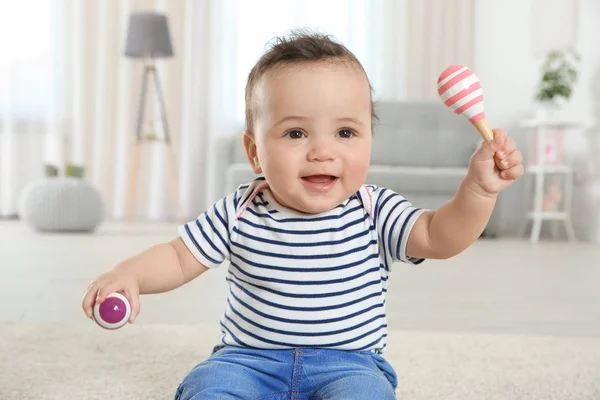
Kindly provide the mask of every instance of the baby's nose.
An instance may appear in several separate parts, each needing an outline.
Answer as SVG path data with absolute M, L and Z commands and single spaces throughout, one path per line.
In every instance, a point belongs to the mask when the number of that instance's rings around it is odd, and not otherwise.
M 314 143 L 311 147 L 307 155 L 308 161 L 326 161 L 333 160 L 334 157 L 332 147 L 331 145 L 322 140 Z

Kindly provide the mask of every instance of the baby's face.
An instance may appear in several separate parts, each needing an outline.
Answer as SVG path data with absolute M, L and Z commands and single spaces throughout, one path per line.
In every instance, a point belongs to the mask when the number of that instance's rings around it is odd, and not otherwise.
M 281 205 L 305 213 L 319 213 L 333 209 L 354 193 L 364 184 L 369 169 L 371 144 L 371 104 L 369 83 L 363 72 L 353 64 L 341 62 L 319 62 L 279 68 L 268 73 L 257 86 L 255 93 L 255 133 L 251 140 L 245 140 L 251 160 L 256 153 L 258 165 L 253 164 L 256 173 L 263 173 L 275 198 Z

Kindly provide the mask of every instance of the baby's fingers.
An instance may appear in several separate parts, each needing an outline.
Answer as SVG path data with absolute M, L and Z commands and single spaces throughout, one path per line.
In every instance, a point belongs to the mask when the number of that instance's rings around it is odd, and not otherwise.
M 513 167 L 523 162 L 523 156 L 521 151 L 515 150 L 510 154 L 503 159 L 501 161 L 501 168 L 505 170 Z
M 125 295 L 129 301 L 131 306 L 131 314 L 129 319 L 129 323 L 133 323 L 139 313 L 140 308 L 139 299 L 139 291 L 137 287 L 132 287 L 125 289 Z
M 523 173 L 524 169 L 522 164 L 518 164 L 514 166 L 504 170 L 500 172 L 500 176 L 504 179 L 510 180 L 514 180 L 521 176 Z
M 500 149 L 501 148 L 505 145 L 505 142 L 508 136 L 506 132 L 502 129 L 493 129 L 494 137 L 493 143 L 494 141 Z
M 125 288 L 121 285 L 115 282 L 106 282 L 99 288 L 96 299 L 95 300 L 96 303 L 102 303 L 108 296 L 110 294 L 114 292 L 118 292 Z
M 92 318 L 93 312 L 93 308 L 95 304 L 98 291 L 102 283 L 95 281 L 90 284 L 82 300 L 82 308 L 85 314 L 88 318 Z

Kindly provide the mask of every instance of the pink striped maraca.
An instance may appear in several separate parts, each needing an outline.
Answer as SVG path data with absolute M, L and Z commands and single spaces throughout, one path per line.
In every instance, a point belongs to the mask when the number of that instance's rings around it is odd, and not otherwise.
M 493 132 L 486 119 L 483 101 L 483 92 L 481 84 L 476 75 L 467 67 L 460 65 L 451 65 L 442 71 L 437 81 L 438 93 L 444 104 L 448 107 L 455 113 L 463 116 L 471 122 L 482 136 L 484 140 L 493 140 L 494 136 Z

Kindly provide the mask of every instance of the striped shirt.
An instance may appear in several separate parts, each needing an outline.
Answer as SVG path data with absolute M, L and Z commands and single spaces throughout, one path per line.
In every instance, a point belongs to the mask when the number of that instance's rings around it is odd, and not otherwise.
M 235 192 L 219 201 L 195 220 L 178 227 L 181 237 L 195 257 L 206 267 L 213 268 L 229 260 L 227 278 L 229 290 L 225 313 L 221 320 L 221 343 L 228 345 L 265 349 L 315 347 L 345 350 L 371 350 L 382 353 L 387 341 L 386 296 L 390 267 L 395 260 L 418 265 L 422 260 L 406 256 L 407 240 L 413 224 L 424 210 L 414 207 L 398 193 L 372 185 L 366 185 L 334 209 L 320 214 L 307 215 L 282 207 L 273 197 L 263 177 L 240 187 Z

